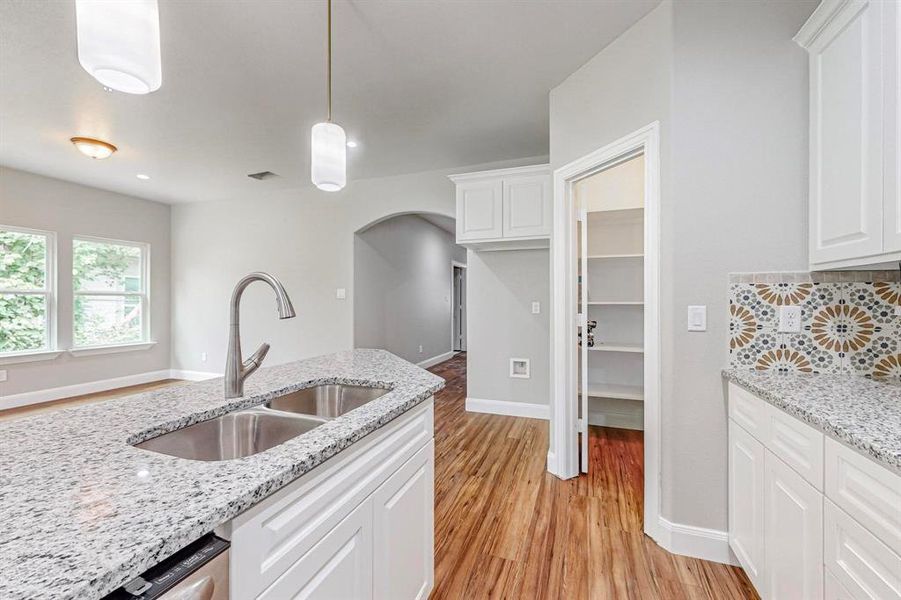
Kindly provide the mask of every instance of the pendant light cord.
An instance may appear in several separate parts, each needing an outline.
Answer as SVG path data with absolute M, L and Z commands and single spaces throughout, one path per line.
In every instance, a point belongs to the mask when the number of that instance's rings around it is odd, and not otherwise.
M 327 121 L 331 123 L 332 117 L 332 29 L 331 25 L 332 19 L 332 1 L 328 0 L 327 19 L 328 28 L 327 37 Z

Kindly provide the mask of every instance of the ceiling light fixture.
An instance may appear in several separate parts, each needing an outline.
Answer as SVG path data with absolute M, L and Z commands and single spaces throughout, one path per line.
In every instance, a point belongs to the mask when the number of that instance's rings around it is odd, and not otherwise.
M 69 139 L 81 153 L 93 159 L 103 159 L 107 158 L 117 151 L 116 146 L 104 141 L 92 138 L 84 137 L 74 137 Z
M 348 141 L 346 145 L 350 148 L 356 148 L 358 144 L 357 143 L 357 142 L 350 140 L 352 141 Z
M 138 173 L 140 174 L 136 174 L 136 178 L 143 181 L 149 180 L 151 179 L 149 175 Z
M 104 86 L 122 92 L 133 94 L 146 94 L 157 90 L 161 85 L 161 61 L 158 5 L 157 0 L 133 0 L 117 2 L 97 0 L 76 0 L 77 45 L 79 62 L 86 71 Z
M 328 0 L 327 19 L 327 120 L 313 125 L 311 133 L 311 179 L 316 187 L 324 191 L 339 191 L 346 185 L 346 135 L 342 127 L 332 121 L 332 74 L 331 70 L 332 58 L 331 21 L 332 1 Z

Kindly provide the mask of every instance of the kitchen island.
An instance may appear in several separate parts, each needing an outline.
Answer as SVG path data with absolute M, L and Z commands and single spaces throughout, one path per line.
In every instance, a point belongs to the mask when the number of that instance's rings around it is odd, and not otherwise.
M 244 397 L 224 400 L 222 378 L 166 388 L 110 401 L 0 423 L 0 599 L 98 599 L 186 545 L 217 528 L 232 529 L 232 519 L 260 504 L 274 493 L 304 476 L 314 476 L 316 467 L 354 453 L 353 447 L 365 450 L 375 436 L 367 437 L 419 405 L 428 404 L 434 393 L 444 387 L 442 379 L 382 350 L 354 350 L 261 369 L 247 380 Z M 133 447 L 139 442 L 233 411 L 259 405 L 271 399 L 302 388 L 332 383 L 390 388 L 390 392 L 312 430 L 261 453 L 239 459 L 219 461 L 186 460 Z M 431 426 L 431 406 L 424 407 L 417 418 Z

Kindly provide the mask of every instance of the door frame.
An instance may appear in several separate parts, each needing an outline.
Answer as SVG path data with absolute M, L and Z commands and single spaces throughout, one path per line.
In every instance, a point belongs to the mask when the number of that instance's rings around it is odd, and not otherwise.
M 644 188 L 645 215 L 644 329 L 644 532 L 657 541 L 660 536 L 660 425 L 661 403 L 660 274 L 660 189 L 659 122 L 656 121 L 553 171 L 554 205 L 552 249 L 552 328 L 551 345 L 553 376 L 550 421 L 550 438 L 547 467 L 549 472 L 562 479 L 579 476 L 577 429 L 578 354 L 576 340 L 577 314 L 576 310 L 577 282 L 575 267 L 577 258 L 576 241 L 577 214 L 573 197 L 573 183 L 640 154 L 645 155 Z
M 455 284 L 454 280 L 455 268 L 459 268 L 463 269 L 465 274 L 468 265 L 452 259 L 451 264 L 451 282 L 450 295 L 452 308 L 451 315 L 451 353 L 455 353 L 459 351 L 454 347 L 456 346 L 455 341 L 456 310 L 453 306 L 454 300 Z M 466 304 L 465 295 L 463 296 L 464 307 Z M 464 282 L 464 294 L 466 289 L 466 285 Z

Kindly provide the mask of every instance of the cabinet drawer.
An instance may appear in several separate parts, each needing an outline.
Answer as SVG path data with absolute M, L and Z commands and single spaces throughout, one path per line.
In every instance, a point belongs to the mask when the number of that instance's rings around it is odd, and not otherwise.
M 757 439 L 761 441 L 765 440 L 764 432 L 767 416 L 767 403 L 743 388 L 733 383 L 728 383 L 729 398 L 728 413 L 731 418 Z
M 765 404 L 766 423 L 764 427 L 765 445 L 777 456 L 795 470 L 818 490 L 823 491 L 823 451 L 824 435 L 819 431 L 769 404 Z
M 828 498 L 889 547 L 895 554 L 901 554 L 901 476 L 891 472 L 867 458 L 831 439 L 825 439 L 825 493 Z
M 378 430 L 232 520 L 231 547 L 233 570 L 231 581 L 234 599 L 252 598 L 268 587 L 305 554 L 404 463 L 412 457 L 433 438 L 433 402 L 429 401 L 404 414 L 393 422 Z
M 901 558 L 828 499 L 824 502 L 824 559 L 826 568 L 841 584 L 853 598 L 888 600 L 896 600 L 901 597 Z

